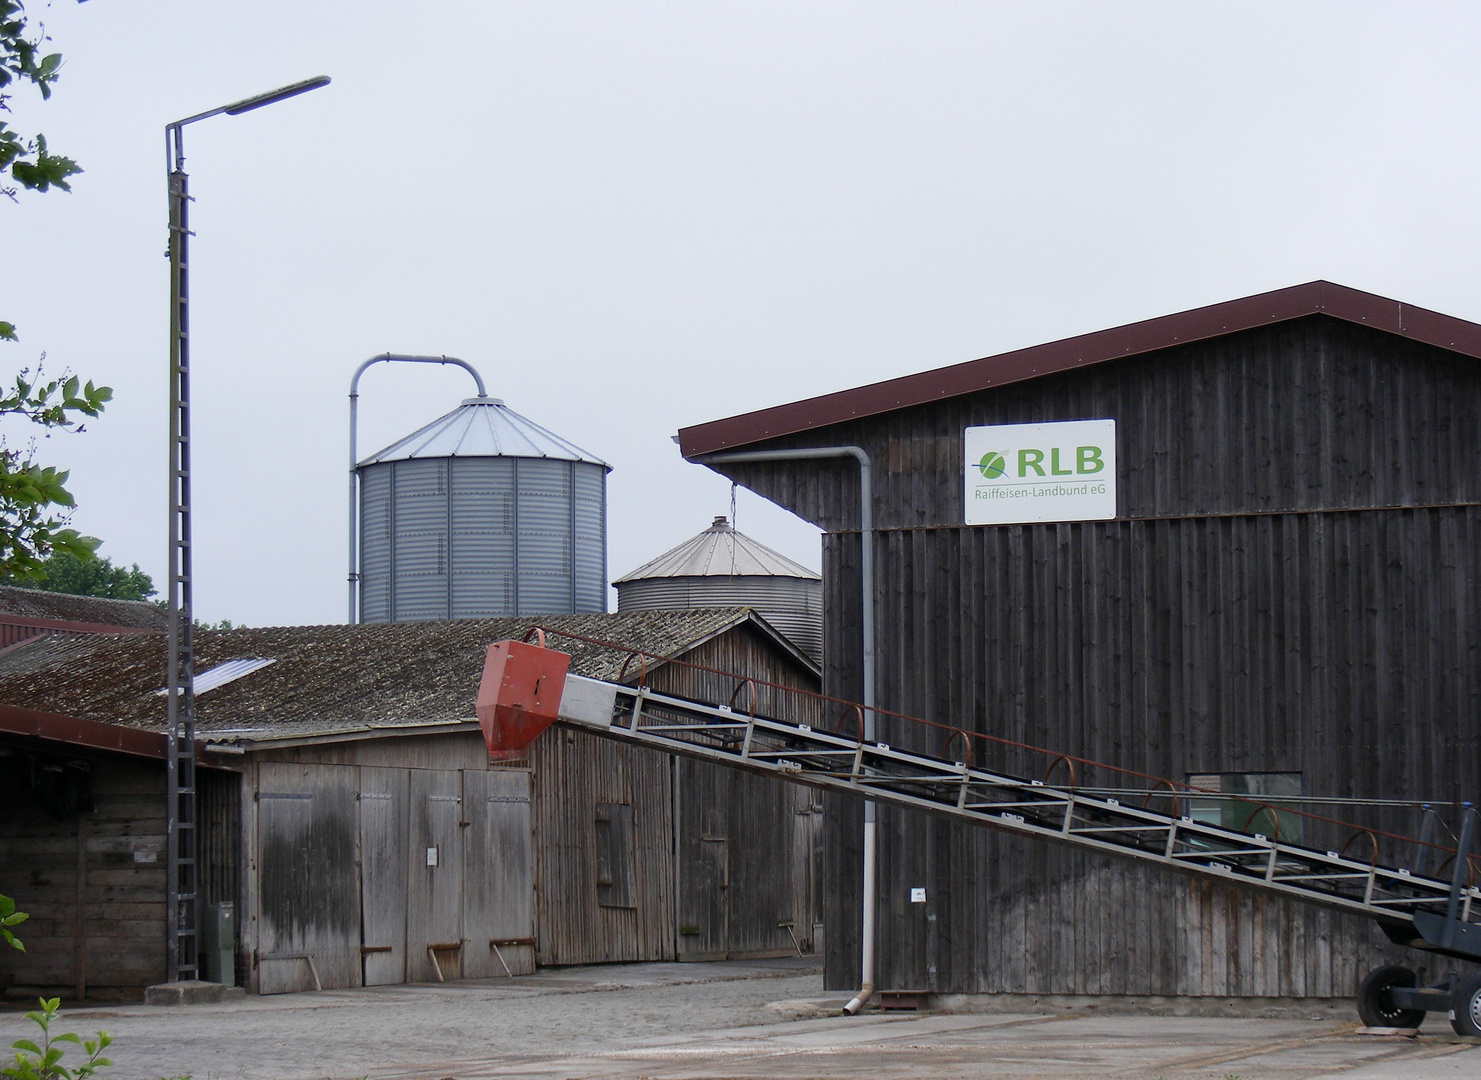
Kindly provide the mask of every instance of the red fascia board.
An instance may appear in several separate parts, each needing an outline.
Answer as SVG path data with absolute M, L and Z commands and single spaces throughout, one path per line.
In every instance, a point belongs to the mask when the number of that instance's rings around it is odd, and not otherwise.
M 1371 327 L 1481 360 L 1481 325 L 1322 280 L 1282 289 L 902 377 L 681 429 L 678 438 L 683 457 L 691 459 L 796 433 L 1113 360 L 1318 314 Z
M 149 633 L 159 634 L 164 631 L 145 627 L 135 627 L 86 622 L 79 622 L 47 618 L 24 617 L 0 613 L 0 624 L 29 627 L 55 632 L 114 634 Z
M 0 733 L 29 736 L 71 745 L 163 760 L 167 752 L 167 738 L 165 734 L 7 705 L 0 705 Z

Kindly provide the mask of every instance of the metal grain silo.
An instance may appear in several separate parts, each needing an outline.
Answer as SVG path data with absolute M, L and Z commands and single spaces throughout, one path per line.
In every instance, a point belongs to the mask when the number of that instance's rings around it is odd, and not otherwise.
M 757 541 L 735 531 L 725 516 L 718 516 L 708 529 L 615 581 L 619 612 L 643 610 L 736 606 L 751 607 L 816 661 L 821 662 L 822 640 L 821 577 Z
M 606 601 L 606 463 L 508 408 L 501 399 L 477 397 L 464 400 L 455 410 L 357 464 L 359 499 L 358 621 L 370 623 L 521 615 L 605 612 Z

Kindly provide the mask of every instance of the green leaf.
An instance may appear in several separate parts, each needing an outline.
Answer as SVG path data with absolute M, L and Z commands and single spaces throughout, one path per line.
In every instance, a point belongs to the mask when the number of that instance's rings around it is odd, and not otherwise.
M 40 1047 L 32 1041 L 25 1039 L 20 1039 L 11 1044 L 12 1049 L 24 1051 L 39 1055 L 41 1051 Z

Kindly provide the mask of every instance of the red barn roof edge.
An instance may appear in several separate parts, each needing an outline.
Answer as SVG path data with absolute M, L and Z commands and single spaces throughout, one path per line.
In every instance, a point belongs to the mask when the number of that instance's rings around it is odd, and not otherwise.
M 683 457 L 691 459 L 821 427 L 1187 343 L 1318 314 L 1367 326 L 1481 360 L 1481 325 L 1319 279 L 1306 283 L 819 396 L 680 429 L 678 439 Z

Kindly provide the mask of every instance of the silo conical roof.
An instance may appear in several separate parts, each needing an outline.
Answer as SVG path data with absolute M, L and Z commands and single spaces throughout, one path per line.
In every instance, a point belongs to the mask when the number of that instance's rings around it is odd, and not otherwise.
M 358 463 L 357 467 L 392 461 L 428 458 L 471 457 L 502 457 L 539 458 L 590 463 L 611 470 L 607 463 L 512 410 L 500 398 L 467 398 L 457 408 Z
M 726 518 L 717 516 L 709 528 L 615 581 L 614 585 L 654 578 L 755 576 L 760 577 L 784 577 L 820 581 L 820 575 L 753 539 L 735 531 Z

